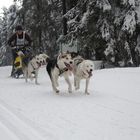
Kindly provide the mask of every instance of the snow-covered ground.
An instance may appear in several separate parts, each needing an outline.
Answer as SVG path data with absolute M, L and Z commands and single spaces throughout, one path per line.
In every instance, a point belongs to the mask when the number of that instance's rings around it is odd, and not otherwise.
M 60 95 L 55 95 L 52 91 L 51 84 L 48 76 L 44 68 L 41 69 L 39 73 L 39 79 L 40 85 L 35 85 L 33 81 L 29 81 L 28 83 L 25 83 L 24 79 L 13 79 L 9 77 L 11 69 L 11 67 L 1 67 L 0 70 L 0 140 L 140 140 L 140 68 L 120 68 L 99 70 L 95 70 L 89 86 L 91 95 L 84 95 L 83 91 L 84 89 L 84 80 L 81 84 L 81 88 L 79 91 L 75 91 L 71 94 L 67 93 L 67 86 L 62 77 L 59 81 L 61 91 Z M 71 79 L 72 82 L 72 76 Z

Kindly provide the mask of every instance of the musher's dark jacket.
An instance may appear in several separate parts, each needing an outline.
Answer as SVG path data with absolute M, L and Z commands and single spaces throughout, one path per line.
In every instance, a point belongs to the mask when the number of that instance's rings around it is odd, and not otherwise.
M 17 45 L 17 41 L 16 43 L 17 39 L 17 36 L 20 40 L 21 39 L 23 38 L 23 33 L 25 35 L 25 45 L 31 46 L 32 39 L 31 41 L 31 39 L 27 33 L 26 32 L 25 34 L 23 30 L 22 34 L 18 35 L 16 34 L 18 33 L 15 33 L 9 38 L 8 43 L 9 46 L 13 47 Z M 27 43 L 26 44 L 26 42 L 27 42 Z

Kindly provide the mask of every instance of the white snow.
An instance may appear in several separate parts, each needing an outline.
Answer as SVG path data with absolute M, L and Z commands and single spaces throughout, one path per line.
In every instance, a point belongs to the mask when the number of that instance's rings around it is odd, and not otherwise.
M 110 38 L 110 36 L 109 25 L 106 20 L 104 20 L 103 25 L 102 25 L 100 30 L 101 30 L 102 37 L 106 40 L 109 40 Z
M 139 140 L 140 138 L 140 68 L 119 68 L 99 70 L 95 70 L 89 86 L 90 95 L 86 95 L 83 93 L 84 89 L 84 80 L 81 84 L 81 89 L 78 91 L 73 90 L 72 94 L 67 93 L 67 86 L 62 77 L 59 81 L 60 85 L 60 95 L 55 95 L 52 91 L 51 84 L 48 75 L 43 67 L 39 72 L 39 79 L 40 85 L 35 85 L 33 81 L 29 81 L 27 84 L 23 78 L 15 79 L 8 77 L 10 75 L 11 67 L 0 67 L 0 139 L 3 140 Z M 71 81 L 74 79 L 71 75 Z
M 123 4 L 128 4 L 128 3 L 133 6 L 135 7 L 135 0 L 123 0 L 123 2 L 122 0 Z
M 122 30 L 126 30 L 132 35 L 135 30 L 136 26 L 135 13 L 136 15 L 135 11 L 130 11 L 132 12 L 128 12 L 125 18 L 124 23 L 122 29 Z
M 79 26 L 84 27 L 86 24 L 87 26 L 87 22 L 89 15 L 90 11 L 89 13 L 89 8 L 83 15 L 82 19 L 81 20 L 81 25 Z
M 136 10 L 138 21 L 137 21 L 140 25 L 140 0 L 139 2 L 139 6 L 136 7 Z
M 129 4 L 135 7 L 135 0 L 129 0 Z
M 103 9 L 104 12 L 107 11 L 111 10 L 111 6 L 108 0 L 105 0 L 101 1 L 97 1 L 96 3 L 99 7 Z
M 106 11 L 111 10 L 111 6 L 109 2 L 107 1 L 105 1 L 103 5 L 103 11 Z

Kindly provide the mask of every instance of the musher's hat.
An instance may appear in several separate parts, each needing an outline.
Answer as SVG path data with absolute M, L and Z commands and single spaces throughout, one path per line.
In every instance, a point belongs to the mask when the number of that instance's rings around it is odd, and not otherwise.
M 21 25 L 17 25 L 15 29 L 15 31 L 23 30 L 22 26 Z

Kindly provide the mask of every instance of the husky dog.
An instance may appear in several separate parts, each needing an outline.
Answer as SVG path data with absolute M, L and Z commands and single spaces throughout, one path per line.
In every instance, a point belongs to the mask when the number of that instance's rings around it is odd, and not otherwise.
M 92 74 L 94 67 L 93 62 L 90 60 L 85 60 L 79 55 L 77 56 L 74 58 L 73 57 L 74 63 L 74 67 L 73 71 L 74 77 L 74 85 L 76 90 L 78 90 L 80 87 L 80 83 L 81 79 L 86 79 L 85 94 L 89 94 L 88 89 L 89 81 L 92 75 Z
M 71 70 L 72 72 L 73 65 L 73 61 L 70 54 L 68 53 L 64 53 L 60 54 L 56 59 L 49 60 L 47 65 L 46 68 L 51 80 L 53 91 L 54 89 L 55 93 L 59 93 L 59 90 L 57 88 L 58 84 L 58 80 L 59 76 L 64 76 L 65 79 L 68 85 L 68 92 L 71 93 L 72 93 L 72 87 L 69 77 Z
M 45 54 L 40 54 L 35 56 L 30 59 L 32 60 L 29 60 L 29 61 L 26 65 L 24 61 L 23 61 L 25 56 L 21 51 L 17 53 L 19 54 L 18 55 L 22 58 L 22 68 L 24 75 L 26 83 L 27 82 L 29 77 L 32 81 L 34 77 L 35 79 L 35 84 L 38 84 L 38 72 L 40 67 L 47 64 L 47 62 L 49 58 L 49 56 Z
M 46 66 L 49 59 L 49 56 L 44 53 L 40 53 L 42 54 L 39 54 L 39 57 L 41 61 L 41 64 L 42 66 Z M 43 60 L 41 60 L 41 59 L 42 59 Z

